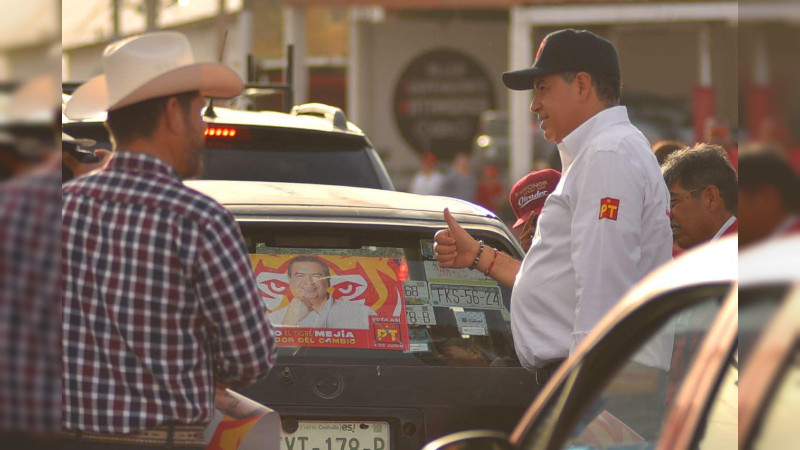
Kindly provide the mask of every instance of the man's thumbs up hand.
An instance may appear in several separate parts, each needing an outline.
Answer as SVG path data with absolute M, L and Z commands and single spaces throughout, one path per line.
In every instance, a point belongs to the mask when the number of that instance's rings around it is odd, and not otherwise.
M 449 228 L 437 231 L 434 237 L 434 246 L 433 246 L 435 257 L 441 268 L 461 268 L 470 267 L 474 259 L 477 254 L 479 245 L 456 220 L 446 207 L 444 213 L 444 218 Z

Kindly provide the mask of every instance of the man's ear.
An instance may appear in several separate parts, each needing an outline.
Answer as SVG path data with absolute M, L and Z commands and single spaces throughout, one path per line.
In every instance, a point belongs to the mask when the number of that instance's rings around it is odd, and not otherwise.
M 703 190 L 702 194 L 703 201 L 711 211 L 724 210 L 725 208 L 725 203 L 722 197 L 718 187 L 714 185 L 709 185 Z
M 586 72 L 580 72 L 576 74 L 575 81 L 578 92 L 579 98 L 582 100 L 587 100 L 590 96 L 593 89 L 591 75 Z
M 165 106 L 164 117 L 166 129 L 172 134 L 182 134 L 184 131 L 185 124 L 183 108 L 177 98 L 173 96 L 168 99 Z

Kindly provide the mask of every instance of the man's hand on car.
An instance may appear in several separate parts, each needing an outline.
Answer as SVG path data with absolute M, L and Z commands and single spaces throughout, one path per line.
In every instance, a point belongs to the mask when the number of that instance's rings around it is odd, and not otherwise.
M 444 213 L 444 218 L 449 228 L 437 231 L 434 237 L 434 255 L 441 268 L 465 268 L 471 266 L 479 249 L 479 244 L 468 232 L 461 227 L 446 207 Z

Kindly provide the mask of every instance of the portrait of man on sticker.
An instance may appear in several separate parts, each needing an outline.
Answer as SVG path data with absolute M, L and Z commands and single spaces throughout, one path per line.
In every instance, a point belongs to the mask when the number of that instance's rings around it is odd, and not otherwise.
M 369 317 L 378 315 L 373 309 L 362 304 L 345 300 L 335 300 L 330 293 L 332 275 L 329 267 L 322 259 L 311 255 L 301 255 L 293 258 L 289 263 L 287 273 L 293 298 L 287 307 L 272 312 L 268 317 L 275 326 L 283 326 L 311 328 L 325 328 L 368 329 L 370 325 Z

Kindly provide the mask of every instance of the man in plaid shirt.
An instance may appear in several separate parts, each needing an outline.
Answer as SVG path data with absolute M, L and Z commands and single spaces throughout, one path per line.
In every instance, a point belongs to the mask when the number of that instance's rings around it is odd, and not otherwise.
M 60 174 L 57 161 L 51 161 L 44 170 L 0 183 L 0 287 L 0 447 L 33 449 L 40 448 L 57 448 L 59 443 L 60 399 L 58 391 L 60 347 L 58 297 L 59 271 L 57 254 L 60 241 L 58 226 L 60 195 Z
M 50 72 L 25 80 L 11 95 L 0 114 L 5 119 L 0 131 L 0 174 L 14 174 L 12 178 L 0 182 L 0 448 L 43 449 L 58 448 L 60 441 L 60 324 L 59 293 L 60 261 L 57 255 L 60 247 L 59 220 L 61 199 L 60 158 L 56 150 L 56 130 L 60 128 L 55 120 L 60 98 L 59 78 Z M 17 167 L 2 167 L 6 163 Z
M 175 32 L 155 32 L 127 38 L 110 45 L 103 54 L 105 73 L 80 86 L 64 110 L 70 118 L 85 118 L 107 109 L 107 126 L 115 143 L 115 155 L 104 170 L 67 182 L 63 188 L 62 221 L 63 353 L 63 430 L 65 448 L 97 449 L 153 447 L 203 448 L 202 432 L 214 414 L 214 385 L 243 386 L 264 378 L 275 361 L 275 336 L 259 294 L 244 242 L 232 215 L 213 200 L 185 186 L 181 180 L 200 174 L 205 125 L 202 118 L 204 96 L 230 97 L 242 91 L 242 82 L 232 70 L 220 64 L 194 64 L 187 37 Z

